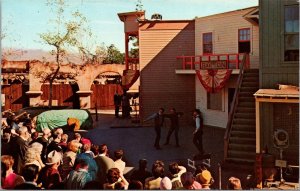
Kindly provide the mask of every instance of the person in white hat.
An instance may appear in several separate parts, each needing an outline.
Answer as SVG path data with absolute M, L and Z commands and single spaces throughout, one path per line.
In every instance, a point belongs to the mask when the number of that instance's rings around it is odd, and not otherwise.
M 61 153 L 54 150 L 55 151 L 51 151 L 47 156 L 46 165 L 40 172 L 37 183 L 39 184 L 42 183 L 42 187 L 46 189 L 48 189 L 52 187 L 53 186 L 60 184 L 62 181 L 58 168 L 59 167 L 61 163 L 62 157 Z

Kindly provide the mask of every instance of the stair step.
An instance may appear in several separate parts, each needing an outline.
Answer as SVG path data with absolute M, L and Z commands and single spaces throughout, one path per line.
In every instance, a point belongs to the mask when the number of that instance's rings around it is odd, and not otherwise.
M 255 102 L 254 101 L 252 102 L 246 101 L 242 101 L 238 103 L 238 107 L 244 107 L 255 108 Z
M 239 118 L 234 118 L 233 120 L 233 124 L 239 124 L 244 125 L 242 124 L 247 125 L 255 125 L 256 122 L 255 119 L 251 119 Z
M 253 87 L 258 88 L 259 86 L 259 82 L 257 81 L 243 81 L 242 83 L 242 87 Z
M 259 73 L 259 69 L 245 69 L 244 72 L 247 73 Z
M 254 73 L 256 72 L 252 73 L 254 72 L 244 72 L 244 75 L 242 76 L 247 77 L 257 77 L 258 78 L 259 77 L 259 73 Z
M 228 153 L 228 157 L 245 159 L 250 159 L 251 161 L 251 159 L 255 160 L 255 149 L 253 152 L 243 151 L 237 151 L 229 150 Z
M 232 132 L 231 130 L 230 136 L 233 137 L 248 138 L 256 138 L 255 130 L 254 132 L 252 131 L 243 131 L 233 130 Z
M 229 150 L 235 150 L 246 151 L 246 150 L 248 151 L 255 152 L 256 146 L 254 145 L 250 145 L 242 144 L 244 145 L 239 144 L 235 144 L 231 143 L 230 145 L 229 143 Z
M 255 121 L 255 113 L 251 113 L 241 112 L 237 112 L 234 114 L 234 118 L 250 119 L 254 119 Z
M 249 76 L 251 77 L 247 76 L 244 76 L 243 78 L 243 82 L 254 82 L 259 83 L 259 78 L 257 77 Z
M 255 111 L 256 113 L 255 108 L 250 107 L 252 108 L 246 107 L 238 106 L 236 110 L 236 112 L 239 112 L 244 113 L 242 112 L 247 113 L 255 113 Z
M 251 160 L 253 159 L 236 158 L 232 157 L 228 157 L 227 159 L 226 157 L 226 162 L 231 162 L 236 164 L 240 164 L 253 165 L 255 163 L 255 159 Z
M 240 92 L 239 95 L 239 97 L 254 97 L 253 94 L 255 93 L 249 92 Z
M 254 132 L 256 129 L 255 124 L 252 125 L 248 124 L 233 124 L 232 129 L 232 130 L 241 131 Z
M 240 92 L 245 92 L 252 93 L 253 94 L 259 90 L 259 88 L 257 87 L 241 87 L 240 90 Z
M 254 96 L 250 97 L 239 97 L 239 102 L 244 102 L 242 101 L 251 102 L 255 102 L 255 100 Z
M 256 143 L 256 139 L 254 138 L 246 138 L 234 137 L 230 137 L 229 139 L 229 143 L 240 144 L 251 144 L 255 145 Z

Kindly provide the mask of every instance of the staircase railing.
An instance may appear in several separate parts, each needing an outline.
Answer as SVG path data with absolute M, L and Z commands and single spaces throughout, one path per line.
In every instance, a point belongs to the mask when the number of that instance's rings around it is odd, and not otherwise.
M 248 66 L 249 59 L 249 55 L 244 53 L 240 68 L 239 76 L 237 81 L 237 85 L 235 91 L 232 103 L 231 104 L 229 115 L 224 137 L 224 160 L 226 159 L 228 155 L 229 137 L 231 132 L 233 120 L 234 114 L 236 110 L 238 104 L 238 100 L 243 77 L 244 73 L 244 69 Z

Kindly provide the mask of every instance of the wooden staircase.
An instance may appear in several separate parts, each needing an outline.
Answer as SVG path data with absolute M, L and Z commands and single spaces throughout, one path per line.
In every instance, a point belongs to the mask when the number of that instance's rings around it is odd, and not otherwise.
M 255 147 L 256 143 L 255 126 L 255 99 L 253 95 L 259 88 L 259 73 L 258 69 L 245 69 L 241 78 L 240 86 L 236 97 L 236 106 L 232 108 L 232 119 L 227 133 L 227 137 L 224 137 L 225 143 L 225 162 L 254 165 L 255 159 Z

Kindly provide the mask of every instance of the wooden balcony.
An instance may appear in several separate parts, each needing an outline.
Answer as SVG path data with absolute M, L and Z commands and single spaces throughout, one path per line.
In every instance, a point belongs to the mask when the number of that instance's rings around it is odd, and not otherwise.
M 194 73 L 193 69 L 194 70 L 213 69 L 237 69 L 237 73 L 238 72 L 241 66 L 242 61 L 244 54 L 245 53 L 237 53 L 233 54 L 214 54 L 208 55 L 188 56 L 177 56 L 176 59 L 181 60 L 181 64 L 180 68 L 177 69 L 176 73 Z M 250 64 L 249 56 L 247 55 L 246 63 L 245 64 L 245 68 L 249 68 Z

